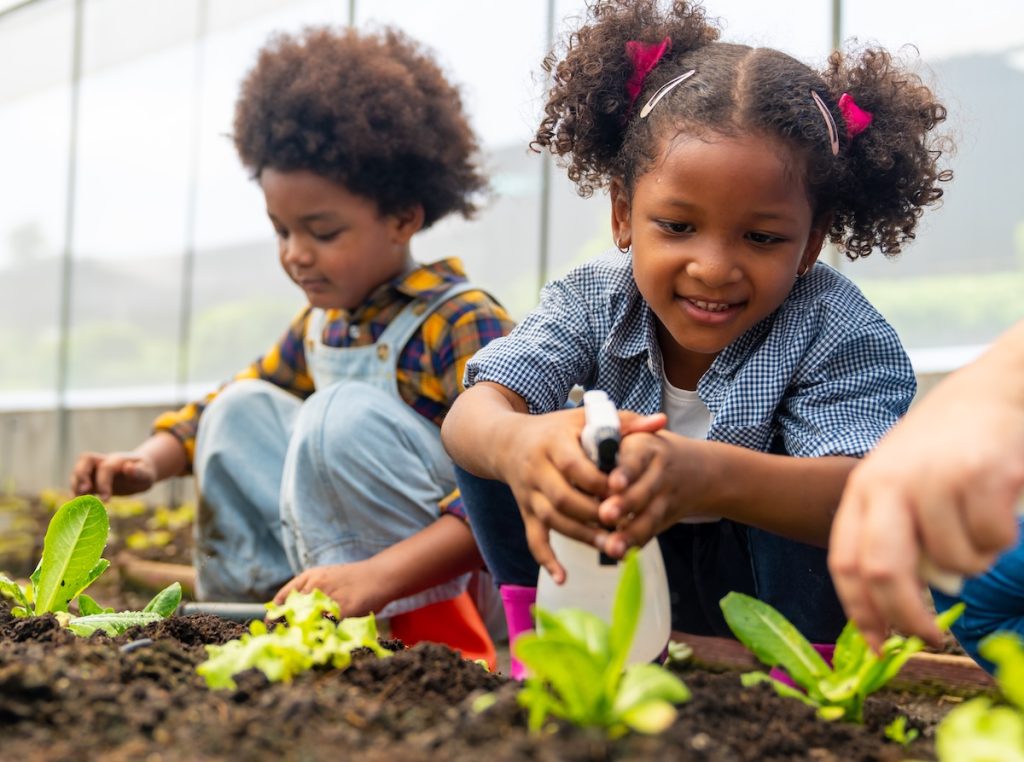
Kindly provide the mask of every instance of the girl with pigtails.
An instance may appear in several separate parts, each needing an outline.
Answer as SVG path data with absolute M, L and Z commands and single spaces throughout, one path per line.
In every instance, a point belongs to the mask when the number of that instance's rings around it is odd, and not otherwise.
M 941 170 L 934 130 L 946 113 L 926 86 L 884 50 L 833 54 L 821 73 L 779 51 L 723 42 L 700 6 L 680 0 L 667 8 L 656 0 L 596 0 L 563 51 L 544 62 L 553 80 L 534 145 L 559 157 L 581 194 L 609 190 L 613 249 L 544 287 L 540 304 L 512 333 L 480 350 L 466 367 L 466 388 L 443 423 L 442 439 L 459 468 L 457 476 L 475 537 L 503 595 L 511 637 L 526 628 L 540 564 L 560 583 L 566 574 L 549 545 L 549 529 L 592 545 L 613 558 L 657 538 L 669 577 L 673 629 L 696 634 L 730 635 L 717 603 L 728 591 L 741 590 L 774 605 L 827 654 L 845 620 L 827 571 L 825 544 L 846 477 L 855 464 L 906 411 L 916 390 L 913 369 L 895 332 L 848 278 L 817 259 L 827 239 L 854 261 L 873 252 L 894 256 L 911 239 L 924 208 L 938 202 L 950 173 Z M 618 408 L 623 436 L 616 468 L 605 475 L 588 459 L 580 445 L 584 411 L 563 408 L 573 386 L 605 390 Z

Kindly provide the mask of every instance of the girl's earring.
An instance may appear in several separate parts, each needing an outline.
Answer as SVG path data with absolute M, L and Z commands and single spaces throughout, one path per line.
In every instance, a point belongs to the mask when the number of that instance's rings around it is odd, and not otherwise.
M 616 240 L 616 246 L 620 252 L 624 253 L 628 253 L 630 249 L 630 245 L 627 243 L 624 247 L 621 242 L 622 241 Z
M 805 264 L 803 267 L 798 270 L 796 274 L 796 278 L 798 279 L 804 276 L 808 272 L 809 266 Z

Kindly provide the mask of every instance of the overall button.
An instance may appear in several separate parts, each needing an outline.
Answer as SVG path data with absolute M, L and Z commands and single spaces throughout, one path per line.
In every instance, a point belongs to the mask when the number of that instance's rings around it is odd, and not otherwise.
M 421 315 L 425 312 L 427 306 L 426 302 L 420 301 L 415 304 L 412 308 L 412 313 L 418 316 Z
M 387 360 L 389 355 L 389 348 L 387 344 L 377 344 L 377 352 L 378 358 L 382 361 Z

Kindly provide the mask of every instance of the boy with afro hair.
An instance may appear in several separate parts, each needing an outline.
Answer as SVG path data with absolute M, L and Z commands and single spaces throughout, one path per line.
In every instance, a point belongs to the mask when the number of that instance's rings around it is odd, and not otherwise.
M 195 558 L 199 599 L 261 602 L 319 588 L 339 602 L 343 617 L 373 612 L 388 618 L 461 596 L 481 560 L 456 493 L 452 465 L 440 444 L 439 427 L 460 389 L 465 364 L 477 349 L 511 329 L 509 316 L 490 296 L 469 284 L 457 258 L 421 265 L 412 260 L 411 238 L 451 212 L 470 218 L 487 183 L 476 163 L 478 147 L 456 90 L 420 45 L 392 28 L 374 34 L 314 27 L 299 35 L 278 34 L 266 45 L 242 85 L 235 112 L 234 141 L 242 162 L 262 189 L 285 273 L 303 290 L 309 302 L 265 354 L 212 395 L 157 418 L 152 435 L 131 452 L 81 454 L 71 475 L 74 493 L 136 494 L 167 477 L 195 472 L 200 493 Z

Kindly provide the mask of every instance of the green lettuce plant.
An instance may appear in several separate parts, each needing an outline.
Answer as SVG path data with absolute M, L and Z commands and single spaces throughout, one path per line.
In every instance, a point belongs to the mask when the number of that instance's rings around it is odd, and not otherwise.
M 903 746 L 907 746 L 913 742 L 919 735 L 919 731 L 915 728 L 908 728 L 908 718 L 904 715 L 899 715 L 884 728 L 883 732 L 886 738 Z
M 979 645 L 980 654 L 996 665 L 995 678 L 1006 703 L 997 703 L 988 697 L 979 697 L 965 703 L 949 712 L 936 729 L 935 747 L 940 762 L 1024 762 L 1024 642 L 1015 633 L 999 632 L 983 640 Z
M 925 646 L 918 637 L 892 636 L 885 641 L 878 655 L 871 649 L 852 621 L 846 624 L 836 643 L 831 667 L 788 620 L 770 605 L 739 592 L 731 592 L 724 597 L 720 604 L 729 627 L 740 641 L 765 665 L 784 668 L 803 692 L 760 671 L 745 674 L 740 678 L 745 686 L 769 682 L 779 695 L 794 698 L 817 708 L 819 717 L 828 720 L 863 721 L 863 706 L 866 697 L 881 688 L 895 676 L 912 655 Z M 960 603 L 936 618 L 940 630 L 946 630 L 964 609 Z
M 512 648 L 530 672 L 517 697 L 518 702 L 528 710 L 528 723 L 532 732 L 540 731 L 549 715 L 565 719 L 578 725 L 604 727 L 610 737 L 617 737 L 631 729 L 645 733 L 658 733 L 668 727 L 676 717 L 675 705 L 689 700 L 690 692 L 680 679 L 657 664 L 625 665 L 640 616 L 643 597 L 641 574 L 634 550 L 626 556 L 621 580 L 614 599 L 611 625 L 589 612 L 575 609 L 564 609 L 554 613 L 535 608 L 540 631 L 519 637 Z
M 85 495 L 66 502 L 52 516 L 44 538 L 43 553 L 26 587 L 0 573 L 0 593 L 14 602 L 11 612 L 14 616 L 37 616 L 51 612 L 74 633 L 88 636 L 98 629 L 115 636 L 130 627 L 157 621 L 175 612 L 181 597 L 180 583 L 175 582 L 156 595 L 141 612 L 116 612 L 102 607 L 84 592 L 109 566 L 109 561 L 101 557 L 109 536 L 109 519 L 103 503 L 93 496 Z M 72 615 L 68 609 L 75 600 L 80 615 Z
M 259 670 L 271 681 L 289 681 L 296 675 L 318 666 L 328 666 L 343 670 L 350 665 L 352 652 L 359 648 L 368 648 L 380 657 L 391 656 L 379 643 L 374 615 L 340 619 L 340 609 L 336 602 L 318 589 L 306 594 L 292 591 L 283 605 L 266 604 L 269 620 L 284 620 L 271 631 L 263 621 L 255 620 L 250 623 L 250 632 L 222 645 L 206 645 L 208 659 L 197 667 L 197 671 L 212 689 L 237 688 L 233 676 L 252 667 Z

